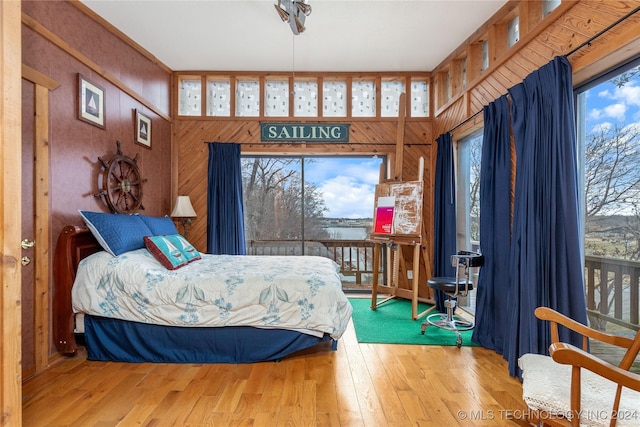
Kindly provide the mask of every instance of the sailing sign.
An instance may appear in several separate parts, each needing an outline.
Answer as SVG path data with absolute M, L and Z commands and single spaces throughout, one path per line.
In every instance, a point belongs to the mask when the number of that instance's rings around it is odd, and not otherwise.
M 261 129 L 261 141 L 268 142 L 349 142 L 349 124 L 335 124 L 315 123 L 311 124 L 305 123 L 260 123 Z

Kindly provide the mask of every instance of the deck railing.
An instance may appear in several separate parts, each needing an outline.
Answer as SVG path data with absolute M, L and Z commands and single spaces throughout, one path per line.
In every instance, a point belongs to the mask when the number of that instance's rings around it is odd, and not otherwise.
M 639 316 L 640 262 L 596 256 L 585 256 L 585 280 L 587 307 L 591 322 L 602 328 L 609 322 L 631 329 L 636 330 L 640 329 Z
M 340 267 L 343 278 L 343 288 L 370 289 L 373 271 L 373 243 L 362 240 L 328 240 L 310 240 L 304 241 L 304 254 L 302 242 L 298 241 L 282 240 L 275 241 L 271 240 L 252 240 L 247 242 L 247 254 L 254 255 L 313 255 L 326 257 L 335 261 Z

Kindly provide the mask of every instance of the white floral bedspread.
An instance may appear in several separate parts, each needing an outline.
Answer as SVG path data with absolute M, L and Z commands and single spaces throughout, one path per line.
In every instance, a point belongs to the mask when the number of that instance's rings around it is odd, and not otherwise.
M 326 332 L 336 340 L 341 337 L 351 316 L 352 308 L 342 290 L 338 264 L 329 259 L 315 256 L 239 256 L 202 254 L 202 259 L 176 270 L 167 270 L 144 248 L 115 257 L 105 252 L 98 252 L 81 261 L 72 291 L 73 308 L 75 312 L 146 323 L 180 326 L 247 326 L 295 330 L 320 336 Z

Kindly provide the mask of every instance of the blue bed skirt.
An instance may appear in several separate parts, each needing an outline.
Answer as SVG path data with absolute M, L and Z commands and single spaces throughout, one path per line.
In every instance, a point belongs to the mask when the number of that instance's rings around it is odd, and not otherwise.
M 298 351 L 312 347 L 323 342 L 331 342 L 332 351 L 337 349 L 337 342 L 327 335 L 319 337 L 288 330 L 264 329 L 249 327 L 216 327 L 212 328 L 160 326 L 85 315 L 85 342 L 88 360 L 139 363 L 145 362 L 164 363 L 251 363 L 278 360 Z

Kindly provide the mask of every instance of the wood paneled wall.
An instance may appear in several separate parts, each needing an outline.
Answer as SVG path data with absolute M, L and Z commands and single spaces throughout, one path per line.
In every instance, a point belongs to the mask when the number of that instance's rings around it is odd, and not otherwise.
M 206 247 L 207 182 L 208 152 L 207 142 L 228 142 L 242 144 L 241 150 L 243 154 L 285 154 L 310 156 L 315 155 L 387 155 L 391 164 L 394 160 L 396 153 L 396 136 L 398 128 L 398 121 L 368 121 L 358 120 L 350 121 L 350 142 L 337 144 L 260 143 L 260 122 L 256 120 L 191 120 L 179 117 L 175 121 L 175 142 L 177 149 L 178 192 L 182 195 L 189 195 L 198 216 L 193 223 L 189 233 L 189 238 L 198 249 L 204 251 Z M 430 119 L 406 122 L 404 127 L 403 174 L 404 180 L 417 179 L 419 175 L 418 168 L 420 156 L 424 157 L 427 165 L 431 162 L 430 157 L 432 136 Z
M 405 128 L 403 172 L 405 180 L 416 176 L 419 156 L 425 157 L 425 195 L 424 218 L 429 246 L 432 250 L 433 220 L 433 183 L 437 136 L 455 128 L 453 135 L 455 140 L 482 126 L 482 108 L 556 56 L 566 54 L 632 10 L 638 4 L 634 2 L 594 1 L 563 1 L 560 6 L 544 19 L 540 18 L 541 3 L 513 0 L 508 3 L 432 72 L 431 89 L 432 105 L 437 105 L 433 118 L 422 121 L 408 121 Z M 233 142 L 242 144 L 242 153 L 273 154 L 388 154 L 390 163 L 394 162 L 397 121 L 378 120 L 364 121 L 351 121 L 351 144 L 264 144 L 259 142 L 259 122 L 255 120 L 193 120 L 177 117 L 175 121 L 175 140 L 177 155 L 177 186 L 179 194 L 189 194 L 199 215 L 193 226 L 192 240 L 199 249 L 206 249 L 206 185 L 207 151 L 205 142 Z M 574 83 L 579 83 L 605 68 L 640 52 L 638 27 L 640 17 L 633 16 L 569 57 L 574 69 Z M 459 72 L 461 57 L 476 58 L 479 41 L 487 38 L 500 48 L 492 48 L 489 68 L 470 75 L 470 81 L 463 87 L 460 80 L 452 76 L 452 82 L 459 82 L 451 99 L 442 100 L 438 93 L 439 77 L 444 71 Z M 504 24 L 516 15 L 520 15 L 521 39 L 509 49 L 498 37 L 505 37 Z
M 508 89 L 519 83 L 528 75 L 547 63 L 556 56 L 568 54 L 574 49 L 612 24 L 638 6 L 638 2 L 598 1 L 587 0 L 577 1 L 565 1 L 543 21 L 535 21 L 536 25 L 524 25 L 528 30 L 515 45 L 498 56 L 491 59 L 489 68 L 468 83 L 467 87 L 451 99 L 449 103 L 439 108 L 433 124 L 433 131 L 436 136 L 453 128 L 474 114 L 481 111 L 483 107 L 506 93 Z M 590 46 L 586 46 L 568 56 L 573 68 L 575 85 L 624 60 L 640 53 L 640 33 L 637 28 L 640 24 L 640 14 L 635 14 L 593 41 Z M 447 61 L 437 67 L 432 74 L 437 75 L 442 69 L 448 69 L 455 60 L 466 51 L 470 52 L 476 39 L 472 38 L 454 52 Z M 489 29 L 499 21 L 499 16 L 495 18 L 475 33 L 481 34 L 490 33 Z M 509 13 L 519 5 L 527 5 L 528 2 L 516 2 L 512 1 L 503 9 L 503 13 Z

